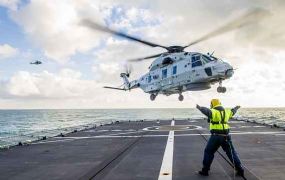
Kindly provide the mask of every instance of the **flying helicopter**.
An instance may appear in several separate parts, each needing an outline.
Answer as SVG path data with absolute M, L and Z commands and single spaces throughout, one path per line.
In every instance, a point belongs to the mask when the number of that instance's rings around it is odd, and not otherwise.
M 174 94 L 178 94 L 178 100 L 182 102 L 184 98 L 182 93 L 188 91 L 198 91 L 210 89 L 212 84 L 219 83 L 217 93 L 226 93 L 226 87 L 222 86 L 223 81 L 232 77 L 234 73 L 234 69 L 228 62 L 216 57 L 211 53 L 204 54 L 199 52 L 191 52 L 183 51 L 187 48 L 201 42 L 211 38 L 256 22 L 258 19 L 262 18 L 266 14 L 264 10 L 259 9 L 255 9 L 249 11 L 238 18 L 237 18 L 232 21 L 184 46 L 166 46 L 140 39 L 135 37 L 98 24 L 92 20 L 86 19 L 81 22 L 81 24 L 94 30 L 97 30 L 125 38 L 152 47 L 159 47 L 168 51 L 161 53 L 141 58 L 129 60 L 131 62 L 137 62 L 149 59 L 156 58 L 149 67 L 149 71 L 136 80 L 128 81 L 131 73 L 130 69 L 128 69 L 124 72 L 120 74 L 124 84 L 120 87 L 116 87 L 104 86 L 104 88 L 127 91 L 137 88 L 141 88 L 145 93 L 149 93 L 152 101 L 156 99 L 157 95 L 160 94 L 168 96 Z
M 30 62 L 30 64 L 34 65 L 38 65 L 42 64 L 42 62 L 38 60 L 37 60 L 33 62 Z

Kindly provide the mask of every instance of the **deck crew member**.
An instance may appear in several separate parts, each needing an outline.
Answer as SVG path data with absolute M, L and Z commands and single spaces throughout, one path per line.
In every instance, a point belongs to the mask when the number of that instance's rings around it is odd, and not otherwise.
M 223 107 L 218 99 L 211 99 L 211 108 L 202 107 L 198 105 L 195 107 L 208 117 L 208 121 L 210 124 L 210 129 L 211 135 L 209 139 L 206 147 L 204 151 L 203 167 L 199 174 L 203 176 L 207 176 L 210 169 L 211 164 L 214 158 L 214 154 L 218 149 L 221 146 L 226 153 L 229 159 L 234 165 L 237 172 L 236 175 L 244 177 L 244 171 L 242 167 L 241 162 L 236 152 L 232 143 L 231 138 L 229 134 L 230 128 L 228 124 L 229 119 L 236 113 L 240 106 L 236 106 L 235 108 L 229 109 Z

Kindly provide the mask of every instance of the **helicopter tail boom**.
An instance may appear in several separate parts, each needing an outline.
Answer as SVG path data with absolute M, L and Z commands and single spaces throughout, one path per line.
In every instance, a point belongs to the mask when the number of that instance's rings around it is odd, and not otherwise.
M 131 83 L 128 79 L 129 75 L 129 73 L 122 73 L 121 72 L 120 77 L 123 78 L 124 84 L 119 87 L 104 86 L 103 88 L 118 90 L 123 90 L 125 91 L 133 89 L 139 87 L 139 82 L 138 84 L 137 80 L 131 81 Z
M 114 87 L 106 86 L 102 87 L 104 88 L 118 90 L 122 90 L 126 91 L 128 89 Z
M 129 73 L 121 73 L 120 76 L 121 77 L 123 78 L 124 84 L 126 87 L 129 87 L 130 83 L 128 79 L 129 75 Z
M 136 81 L 138 80 L 134 80 L 130 82 L 128 78 L 129 78 L 129 73 L 121 73 L 120 76 L 121 77 L 123 78 L 124 84 L 123 84 L 125 89 L 128 90 L 130 90 L 136 88 L 140 86 L 138 82 Z

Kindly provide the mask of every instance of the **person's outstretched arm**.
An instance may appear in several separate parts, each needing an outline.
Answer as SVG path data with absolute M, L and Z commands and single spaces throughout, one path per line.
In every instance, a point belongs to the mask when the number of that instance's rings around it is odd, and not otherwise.
M 212 113 L 210 109 L 206 107 L 202 107 L 197 104 L 196 107 L 197 109 L 201 111 L 201 113 L 202 113 L 208 117 L 210 120 L 212 116 Z
M 232 113 L 232 116 L 234 116 L 240 107 L 241 106 L 237 106 L 231 109 Z

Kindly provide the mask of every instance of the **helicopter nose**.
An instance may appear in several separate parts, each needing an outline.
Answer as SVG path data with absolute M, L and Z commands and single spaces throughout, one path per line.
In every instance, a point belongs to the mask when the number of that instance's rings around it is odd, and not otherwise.
M 233 67 L 227 63 L 225 65 L 225 74 L 226 78 L 229 78 L 233 76 L 234 72 Z
M 225 76 L 228 78 L 232 77 L 234 73 L 233 69 L 227 69 L 225 73 Z

